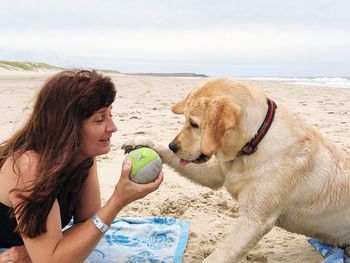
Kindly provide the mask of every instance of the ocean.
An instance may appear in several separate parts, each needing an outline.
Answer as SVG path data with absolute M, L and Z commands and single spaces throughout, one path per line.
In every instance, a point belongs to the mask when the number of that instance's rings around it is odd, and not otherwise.
M 236 76 L 236 79 L 255 80 L 267 80 L 283 82 L 292 84 L 303 85 L 321 86 L 328 87 L 346 88 L 350 88 L 350 77 L 243 77 L 237 78 Z

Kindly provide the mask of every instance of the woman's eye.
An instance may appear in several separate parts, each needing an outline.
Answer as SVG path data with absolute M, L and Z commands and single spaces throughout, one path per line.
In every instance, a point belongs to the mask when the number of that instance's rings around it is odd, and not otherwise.
M 103 118 L 104 117 L 100 116 L 96 119 L 96 122 L 103 122 Z
M 199 127 L 198 124 L 191 120 L 190 119 L 190 124 L 192 128 L 198 128 Z

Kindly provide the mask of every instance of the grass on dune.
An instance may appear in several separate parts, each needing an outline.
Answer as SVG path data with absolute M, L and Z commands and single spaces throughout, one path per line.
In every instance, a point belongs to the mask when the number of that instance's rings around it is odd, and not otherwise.
M 0 59 L 0 67 L 1 67 L 8 70 L 20 70 L 31 71 L 50 70 L 59 70 L 63 69 L 63 68 L 52 66 L 48 64 L 44 63 L 38 63 L 23 61 L 25 62 L 13 61 L 1 61 Z

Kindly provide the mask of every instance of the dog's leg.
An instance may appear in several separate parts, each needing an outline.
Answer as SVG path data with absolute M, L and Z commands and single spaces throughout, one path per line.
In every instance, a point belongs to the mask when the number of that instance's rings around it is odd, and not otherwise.
M 233 263 L 238 262 L 240 258 L 246 254 L 252 247 L 256 245 L 261 238 L 272 229 L 275 221 L 275 218 L 268 221 L 264 223 L 255 221 L 244 217 L 239 217 L 232 230 L 232 234 L 219 243 L 218 248 L 208 256 L 202 263 Z
M 281 180 L 277 183 L 276 177 L 271 181 L 262 176 L 255 181 L 252 181 L 250 185 L 245 188 L 244 191 L 240 192 L 237 198 L 239 206 L 239 216 L 234 225 L 230 235 L 226 238 L 225 238 L 223 243 L 220 242 L 217 248 L 204 262 L 226 263 L 238 262 L 240 258 L 246 254 L 264 235 L 270 231 L 275 224 L 288 199 L 288 195 L 291 191 L 291 189 L 288 185 L 289 181 L 285 182 Z M 267 173 L 265 177 L 270 178 L 270 173 Z
M 189 179 L 194 182 L 199 184 L 203 186 L 209 187 L 213 189 L 217 189 L 221 187 L 224 183 L 225 179 L 224 175 L 219 163 L 215 157 L 213 157 L 208 161 L 204 163 L 200 164 L 189 163 L 185 166 L 180 165 L 180 159 L 174 154 L 169 150 L 163 149 L 166 151 L 161 151 L 162 153 L 161 157 L 163 161 L 181 175 Z
M 225 179 L 221 168 L 216 158 L 212 157 L 212 159 L 202 164 L 195 164 L 191 163 L 185 166 L 180 165 L 180 159 L 169 149 L 167 145 L 155 142 L 148 138 L 141 136 L 136 137 L 125 141 L 122 147 L 125 151 L 129 151 L 141 145 L 154 149 L 160 156 L 163 162 L 172 168 L 181 175 L 186 177 L 191 180 L 201 185 L 209 187 L 215 189 L 220 188 L 223 184 Z

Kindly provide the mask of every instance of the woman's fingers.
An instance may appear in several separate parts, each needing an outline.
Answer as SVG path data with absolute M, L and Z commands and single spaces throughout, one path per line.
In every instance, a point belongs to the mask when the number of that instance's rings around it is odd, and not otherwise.
M 152 183 L 156 186 L 157 186 L 158 189 L 160 185 L 163 181 L 164 179 L 164 173 L 162 170 L 159 175 L 155 181 Z
M 10 249 L 0 254 L 0 263 L 31 263 L 31 261 L 26 251 L 17 251 L 11 248 Z
M 159 174 L 159 175 L 155 181 L 145 184 L 142 184 L 142 188 L 143 187 L 151 192 L 157 190 L 162 182 L 163 182 L 164 176 L 163 177 L 164 173 L 162 170 Z
M 16 263 L 31 263 L 31 260 L 29 256 L 25 247 L 23 246 L 16 246 L 10 248 L 4 252 L 0 254 L 0 263 L 7 263 L 11 262 Z
M 129 176 L 131 169 L 131 162 L 130 160 L 126 160 L 124 163 L 123 161 L 121 173 L 121 178 L 125 179 L 128 178 L 129 178 Z

